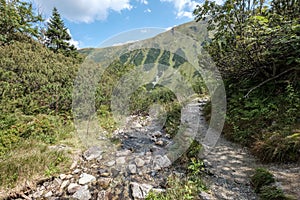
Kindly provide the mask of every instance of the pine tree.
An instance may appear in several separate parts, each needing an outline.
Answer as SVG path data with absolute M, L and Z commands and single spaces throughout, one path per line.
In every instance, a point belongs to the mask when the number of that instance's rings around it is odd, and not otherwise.
M 0 0 L 0 45 L 7 44 L 15 40 L 22 41 L 27 38 L 37 38 L 39 35 L 37 24 L 42 21 L 41 15 L 37 14 L 33 11 L 32 4 L 28 2 L 26 2 L 19 0 Z
M 47 24 L 47 29 L 45 33 L 46 40 L 45 43 L 48 48 L 52 50 L 56 53 L 61 52 L 65 55 L 68 56 L 75 56 L 77 55 L 76 48 L 68 42 L 72 39 L 71 38 L 70 34 L 68 33 L 63 21 L 57 9 L 54 7 L 52 14 L 52 16 Z

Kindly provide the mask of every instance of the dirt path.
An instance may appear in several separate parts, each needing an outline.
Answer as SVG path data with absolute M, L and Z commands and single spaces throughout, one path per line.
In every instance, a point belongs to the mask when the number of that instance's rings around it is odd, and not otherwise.
M 227 140 L 222 136 L 215 147 L 204 159 L 205 164 L 213 175 L 205 177 L 209 184 L 210 182 L 211 199 L 234 199 L 238 200 L 247 199 L 259 199 L 251 187 L 250 182 L 250 177 L 253 173 L 255 168 L 260 167 L 267 168 L 275 177 L 276 181 L 276 185 L 288 194 L 294 195 L 298 199 L 300 199 L 300 168 L 299 164 L 284 164 L 280 165 L 270 164 L 263 164 L 251 155 L 247 149 L 240 146 Z

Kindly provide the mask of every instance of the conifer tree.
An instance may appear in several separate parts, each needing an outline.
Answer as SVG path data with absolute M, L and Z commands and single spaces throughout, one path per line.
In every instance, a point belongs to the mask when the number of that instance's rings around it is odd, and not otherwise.
M 49 22 L 47 24 L 47 29 L 45 33 L 46 41 L 45 43 L 48 48 L 52 50 L 56 53 L 61 52 L 65 55 L 68 56 L 77 55 L 76 48 L 68 42 L 71 40 L 71 37 L 67 30 L 61 17 L 57 9 L 54 6 L 53 10 L 52 15 Z
M 42 21 L 41 15 L 35 13 L 32 7 L 32 3 L 26 2 L 19 0 L 0 0 L 0 44 L 7 44 L 15 40 L 22 41 L 27 38 L 37 38 L 39 35 L 37 24 Z

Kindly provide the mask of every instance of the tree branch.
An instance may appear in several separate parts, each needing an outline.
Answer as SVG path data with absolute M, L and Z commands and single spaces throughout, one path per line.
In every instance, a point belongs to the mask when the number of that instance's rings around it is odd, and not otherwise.
M 246 95 L 245 94 L 244 98 L 248 98 L 249 94 L 254 90 L 260 87 L 268 82 L 273 80 L 285 74 L 290 71 L 295 70 L 297 69 L 295 68 L 291 68 L 277 75 L 266 80 L 254 87 L 250 89 Z

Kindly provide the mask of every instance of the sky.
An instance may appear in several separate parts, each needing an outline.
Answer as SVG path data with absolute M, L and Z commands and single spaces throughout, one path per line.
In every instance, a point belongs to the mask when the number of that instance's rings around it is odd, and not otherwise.
M 133 41 L 147 38 L 169 29 L 174 26 L 182 24 L 193 20 L 193 16 L 192 13 L 198 3 L 200 5 L 203 0 L 32 0 L 45 19 L 49 19 L 51 15 L 53 7 L 57 8 L 62 18 L 72 37 L 71 43 L 75 45 L 77 48 L 98 47 L 121 44 L 129 41 Z M 108 42 L 112 37 L 117 39 L 116 44 L 112 44 Z M 125 33 L 131 31 L 129 35 Z M 122 35 L 122 37 L 118 37 L 118 35 Z

